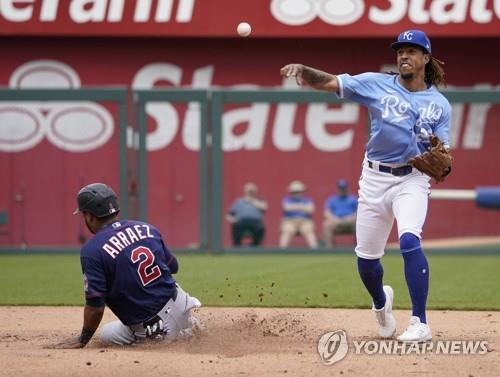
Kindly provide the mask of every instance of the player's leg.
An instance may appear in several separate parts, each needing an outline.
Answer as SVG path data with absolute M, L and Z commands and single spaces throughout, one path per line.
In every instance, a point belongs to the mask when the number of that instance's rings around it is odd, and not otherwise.
M 383 285 L 383 268 L 380 260 L 384 253 L 385 246 L 394 220 L 390 204 L 386 198 L 392 177 L 381 173 L 374 172 L 365 167 L 360 185 L 356 226 L 356 238 L 357 244 L 355 250 L 357 257 L 358 271 L 361 279 L 373 301 L 373 307 L 379 327 L 379 335 L 385 338 L 390 337 L 395 333 L 396 322 L 392 313 L 393 292 L 391 287 Z
M 170 299 L 152 320 L 140 326 L 136 329 L 132 325 L 132 330 L 136 330 L 135 334 L 136 338 L 140 337 L 168 341 L 173 341 L 179 338 L 184 338 L 192 336 L 199 330 L 204 329 L 200 321 L 195 317 L 191 311 L 196 308 L 202 307 L 200 301 L 196 298 L 191 296 L 187 293 L 177 284 L 177 294 L 175 298 Z
M 297 229 L 295 224 L 294 219 L 284 219 L 281 223 L 281 232 L 279 242 L 279 247 L 281 248 L 287 248 L 292 238 L 295 234 Z
M 203 328 L 202 324 L 191 314 L 193 309 L 201 307 L 200 301 L 196 298 L 191 296 L 187 293 L 177 284 L 177 296 L 175 300 L 170 299 L 158 315 L 162 320 L 162 333 L 161 338 L 165 340 L 171 341 L 181 337 L 191 336 L 197 330 Z M 114 321 L 104 325 L 100 332 L 101 341 L 105 344 L 124 345 L 128 345 L 145 340 L 148 336 L 142 324 L 135 325 L 131 327 L 125 325 L 120 321 Z
M 103 325 L 100 331 L 100 338 L 102 342 L 107 345 L 112 345 L 110 344 L 119 345 L 128 345 L 134 343 L 136 340 L 134 333 L 130 328 L 118 320 Z
M 165 340 L 171 341 L 181 337 L 188 337 L 193 335 L 196 330 L 202 327 L 199 321 L 192 315 L 191 310 L 201 307 L 201 302 L 196 298 L 190 295 L 186 292 L 177 284 L 177 296 L 175 300 L 170 300 L 162 311 L 167 313 L 164 322 Z
M 358 271 L 361 279 L 373 300 L 375 310 L 385 307 L 385 294 L 383 290 L 383 269 L 380 260 L 384 254 L 385 247 L 393 222 L 392 216 L 380 212 L 361 200 L 358 206 L 358 220 L 356 224 L 356 236 L 357 244 L 355 250 L 357 257 Z
M 397 222 L 401 253 L 404 260 L 404 272 L 412 304 L 412 316 L 410 323 L 409 330 L 399 337 L 404 341 L 426 341 L 431 339 L 431 332 L 427 325 L 426 310 L 426 305 L 429 288 L 429 266 L 425 255 L 421 247 L 421 234 L 427 212 L 429 186 L 428 179 L 419 173 L 414 173 L 402 186 L 401 190 L 395 198 L 393 206 Z
M 316 248 L 318 245 L 317 240 L 314 229 L 314 223 L 312 220 L 308 219 L 303 219 L 300 225 L 299 231 L 304 237 L 309 248 Z

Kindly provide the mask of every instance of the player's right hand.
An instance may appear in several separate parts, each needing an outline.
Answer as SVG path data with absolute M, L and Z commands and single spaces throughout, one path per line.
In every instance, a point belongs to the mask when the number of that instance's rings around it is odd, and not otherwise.
M 299 86 L 303 86 L 304 84 L 303 80 L 302 79 L 302 75 L 304 67 L 302 64 L 298 64 L 292 63 L 294 64 L 290 64 L 286 65 L 280 69 L 280 74 L 284 77 L 295 77 L 296 81 Z
M 47 346 L 46 348 L 57 349 L 75 349 L 82 348 L 86 345 L 82 343 L 81 343 L 79 339 L 79 337 L 74 337 L 67 339 L 59 343 Z

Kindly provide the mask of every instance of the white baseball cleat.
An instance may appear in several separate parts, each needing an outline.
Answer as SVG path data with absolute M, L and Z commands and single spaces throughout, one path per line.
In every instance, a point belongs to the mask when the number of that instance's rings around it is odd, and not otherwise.
M 392 313 L 392 308 L 394 297 L 394 293 L 392 287 L 385 285 L 383 288 L 386 298 L 386 302 L 384 307 L 380 309 L 372 309 L 375 313 L 377 322 L 379 326 L 379 333 L 380 337 L 385 338 L 391 338 L 394 334 L 396 330 L 396 321 Z
M 403 334 L 397 337 L 397 340 L 403 342 L 416 342 L 421 343 L 429 341 L 432 339 L 432 336 L 430 328 L 427 324 L 421 323 L 419 317 L 413 316 L 410 319 L 409 325 Z

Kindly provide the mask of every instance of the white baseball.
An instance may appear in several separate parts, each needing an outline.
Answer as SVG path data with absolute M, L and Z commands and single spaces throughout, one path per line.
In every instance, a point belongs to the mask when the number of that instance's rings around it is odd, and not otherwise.
M 246 22 L 240 22 L 237 27 L 237 31 L 240 36 L 245 37 L 249 36 L 251 33 L 251 25 Z

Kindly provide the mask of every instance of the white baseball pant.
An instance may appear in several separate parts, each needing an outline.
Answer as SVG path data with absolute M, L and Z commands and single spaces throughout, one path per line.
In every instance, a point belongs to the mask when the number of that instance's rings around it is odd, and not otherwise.
M 177 296 L 175 300 L 170 299 L 157 315 L 163 320 L 163 332 L 162 336 L 163 340 L 172 341 L 180 337 L 192 335 L 193 327 L 197 325 L 197 321 L 191 314 L 192 309 L 201 307 L 201 303 L 197 298 L 189 296 L 181 287 L 177 285 Z M 141 324 L 130 326 L 126 326 L 119 320 L 105 324 L 100 331 L 100 339 L 104 344 L 127 345 L 146 339 L 146 331 Z
M 356 233 L 357 245 L 355 249 L 357 256 L 367 259 L 380 259 L 384 254 L 384 250 L 395 218 L 398 229 L 398 237 L 407 232 L 412 233 L 420 239 L 427 212 L 430 189 L 430 178 L 422 173 L 415 169 L 409 174 L 405 176 L 395 176 L 389 173 L 377 171 L 378 163 L 374 164 L 375 169 L 368 167 L 368 163 L 365 157 L 359 184 L 359 197 L 356 226 Z

